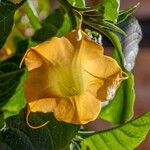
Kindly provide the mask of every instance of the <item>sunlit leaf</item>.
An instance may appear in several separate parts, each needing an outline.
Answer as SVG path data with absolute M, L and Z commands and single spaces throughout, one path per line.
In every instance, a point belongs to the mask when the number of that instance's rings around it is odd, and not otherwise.
M 17 86 L 14 90 L 15 90 L 13 94 L 9 100 L 1 109 L 3 113 L 4 117 L 4 118 L 8 118 L 10 116 L 18 114 L 20 110 L 24 107 L 26 103 L 24 97 L 24 81 L 26 78 L 26 72 L 24 71 L 20 78 L 19 82 Z
M 73 6 L 80 7 L 84 7 L 85 5 L 85 0 L 68 0 Z
M 56 34 L 56 36 L 60 37 L 65 35 L 67 33 L 71 31 L 72 27 L 71 26 L 71 22 L 70 24 L 69 18 L 67 14 L 65 14 L 64 17 L 64 21 L 62 25 L 59 29 Z
M 112 1 L 108 0 L 102 0 L 102 2 L 100 2 L 100 8 L 99 8 L 101 13 L 102 13 L 104 19 L 114 22 L 116 22 L 119 14 L 120 1 L 118 0 L 110 0 Z
M 116 150 L 132 150 L 136 148 L 145 138 L 150 129 L 150 112 L 149 112 L 147 113 L 146 113 L 140 117 L 121 126 L 111 129 L 95 133 L 87 138 L 84 139 L 81 144 L 82 147 L 81 150 L 109 150 L 107 149 Z

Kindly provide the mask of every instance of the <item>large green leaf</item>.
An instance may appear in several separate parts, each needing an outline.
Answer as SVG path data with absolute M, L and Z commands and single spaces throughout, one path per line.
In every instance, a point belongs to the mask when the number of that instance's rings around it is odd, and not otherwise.
M 26 73 L 24 68 L 21 68 L 21 69 L 18 67 L 25 52 L 28 46 L 32 45 L 32 43 L 28 40 L 23 40 L 19 38 L 15 40 L 17 47 L 15 55 L 5 60 L 0 63 L 0 114 L 5 118 L 6 118 L 12 115 L 18 114 L 21 108 L 22 109 L 25 105 L 24 94 L 23 90 L 24 86 L 24 81 L 26 77 Z
M 18 114 L 21 108 L 23 108 L 25 105 L 24 95 L 23 88 L 25 86 L 23 86 L 26 74 L 25 75 L 24 69 L 19 69 L 17 65 L 9 62 L 10 63 L 2 63 L 0 66 L 0 113 L 6 118 L 9 116 L 16 114 Z
M 10 2 L 6 0 L 1 0 L 0 3 L 0 48 L 2 47 L 6 40 L 8 36 L 11 31 L 13 24 L 13 20 L 15 11 L 22 5 L 25 0 L 21 0 L 23 1 L 19 4 L 18 4 L 14 5 L 16 4 Z
M 16 80 L 18 81 L 18 85 L 17 86 L 14 90 L 15 90 L 13 94 L 9 99 L 9 100 L 1 109 L 2 113 L 3 111 L 4 118 L 8 118 L 10 116 L 18 114 L 20 110 L 24 107 L 26 103 L 25 104 L 24 93 L 24 81 L 26 78 L 26 71 L 22 71 L 22 73 L 19 80 L 17 78 Z M 12 84 L 11 82 L 10 84 Z
M 102 2 L 100 4 L 100 8 L 99 8 L 101 13 L 102 13 L 104 19 L 114 22 L 117 22 L 117 19 L 119 14 L 120 0 L 110 0 L 112 1 L 108 0 L 102 0 Z
M 62 25 L 58 30 L 56 34 L 56 36 L 60 37 L 63 36 L 67 33 L 71 31 L 72 29 L 71 24 L 69 20 L 69 18 L 67 14 L 65 14 L 64 17 L 64 21 Z
M 22 75 L 23 71 L 22 69 L 18 69 L 18 66 L 16 64 L 12 63 L 5 63 L 0 65 L 0 107 L 2 107 L 11 97 L 14 93 L 17 86 L 18 86 L 19 80 Z
M 17 114 L 21 108 L 25 105 L 25 102 L 23 96 L 23 85 L 24 77 L 23 75 L 24 71 L 23 69 L 19 69 L 17 65 L 15 63 L 11 63 L 8 61 L 9 62 L 1 63 L 0 66 L 0 126 L 2 126 L 4 122 L 4 118 L 5 118 L 11 115 Z
M 82 147 L 81 150 L 132 150 L 138 146 L 145 138 L 150 129 L 150 112 L 149 112 L 147 113 L 146 113 L 140 117 L 121 126 L 111 129 L 108 130 L 95 133 L 87 138 L 84 139 L 81 144 Z
M 71 141 L 77 133 L 80 127 L 80 126 L 69 124 L 62 122 L 57 121 L 53 116 L 52 114 L 45 114 L 35 113 L 31 114 L 30 119 L 31 123 L 36 125 L 41 124 L 46 121 L 49 120 L 49 124 L 42 128 L 38 129 L 32 129 L 27 126 L 25 120 L 25 111 L 23 110 L 20 114 L 20 116 L 15 116 L 11 117 L 6 120 L 6 127 L 1 130 L 0 135 L 0 140 L 3 145 L 9 147 L 14 150 L 43 150 L 69 150 L 69 146 L 71 142 Z
M 121 124 L 127 121 L 133 117 L 134 111 L 135 92 L 134 89 L 134 78 L 132 74 L 133 73 L 128 73 L 128 79 L 122 82 L 119 88 L 116 93 L 115 97 L 111 100 L 107 106 L 103 107 L 103 108 L 100 114 L 100 118 L 101 118 L 108 121 L 113 123 L 114 124 Z

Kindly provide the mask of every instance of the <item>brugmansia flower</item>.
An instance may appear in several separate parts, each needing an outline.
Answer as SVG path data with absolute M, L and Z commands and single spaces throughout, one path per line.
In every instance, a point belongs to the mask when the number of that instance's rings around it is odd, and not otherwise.
M 119 84 L 122 77 L 122 70 L 114 59 L 110 57 L 104 55 L 103 48 L 102 46 L 97 44 L 93 41 L 80 29 L 73 31 L 64 37 L 59 38 L 54 36 L 50 41 L 47 41 L 29 49 L 26 53 L 24 57 L 25 63 L 29 72 L 27 80 L 25 82 L 25 96 L 31 112 L 41 112 L 45 113 L 49 112 L 53 112 L 56 119 L 62 121 L 75 124 L 85 124 L 91 121 L 96 119 L 99 113 L 101 108 L 100 104 L 103 101 L 111 99 L 115 92 Z

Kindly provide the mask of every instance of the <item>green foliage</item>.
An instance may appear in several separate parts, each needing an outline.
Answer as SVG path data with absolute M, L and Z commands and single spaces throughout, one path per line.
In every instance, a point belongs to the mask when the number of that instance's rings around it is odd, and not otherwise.
M 113 55 L 113 56 L 118 62 L 122 68 L 127 74 L 128 75 L 128 79 L 124 81 L 122 81 L 121 85 L 118 90 L 114 98 L 109 104 L 109 105 L 103 108 L 100 114 L 100 117 L 115 124 L 121 124 L 132 118 L 133 114 L 134 104 L 135 99 L 134 84 L 134 79 L 132 73 L 129 72 L 124 69 L 124 57 L 122 51 L 122 46 L 119 39 L 117 35 L 110 31 L 106 31 L 108 32 L 102 30 L 103 34 L 111 41 L 115 48 Z
M 113 100 L 107 106 L 103 108 L 100 114 L 100 117 L 115 124 L 120 124 L 125 122 L 133 117 L 134 111 L 135 92 L 134 89 L 134 79 L 133 74 L 125 70 L 129 68 L 129 67 L 123 70 L 128 74 L 128 79 L 122 82 Z M 111 33 L 105 35 L 109 36 L 111 35 L 111 40 L 115 48 L 113 55 L 113 56 L 118 62 L 121 66 L 123 68 L 131 64 L 130 70 L 131 70 L 138 52 L 138 45 L 141 38 L 141 30 L 139 25 L 136 19 L 129 17 L 126 21 L 119 25 L 121 26 L 119 27 L 124 28 L 128 36 L 126 37 L 122 36 L 121 39 L 120 37 L 121 43 L 119 41 L 117 37 Z M 121 51 L 121 50 L 123 45 L 123 55 Z M 131 54 L 129 53 L 132 53 L 132 56 L 130 56 Z M 133 54 L 133 50 L 134 52 L 134 57 Z M 125 64 L 124 62 L 125 59 Z M 122 43 L 122 47 L 121 45 Z
M 19 78 L 20 78 L 23 72 L 23 71 L 18 69 L 17 65 L 12 63 L 4 63 L 6 64 L 1 64 L 0 67 L 0 72 L 1 70 L 0 77 L 0 107 L 2 107 L 9 99 L 13 94 L 19 82 Z
M 11 115 L 18 113 L 19 111 L 25 104 L 23 92 L 23 84 L 25 76 L 24 74 L 24 70 L 23 69 L 19 69 L 17 65 L 13 63 L 4 63 L 0 65 L 0 72 L 1 70 L 0 77 L 0 109 L 1 113 L 5 116 L 5 118 Z
M 117 23 L 120 23 L 125 20 L 136 11 L 136 10 L 139 6 L 139 3 L 135 4 L 137 5 L 132 6 L 125 10 L 120 11 L 119 14 L 117 21 Z
M 9 117 L 10 116 L 18 114 L 21 109 L 25 106 L 24 91 L 24 81 L 26 78 L 26 72 L 24 68 L 19 68 L 19 65 L 24 54 L 28 46 L 31 45 L 29 41 L 30 40 L 15 39 L 17 47 L 15 55 L 0 63 L 0 111 L 2 115 L 5 119 Z
M 102 11 L 103 18 L 106 20 L 114 22 L 117 22 L 117 18 L 119 14 L 120 1 L 118 0 L 110 0 L 112 1 L 108 0 L 102 0 L 102 2 L 100 4 L 100 8 L 99 9 L 101 13 Z
M 64 35 L 68 32 L 71 31 L 71 26 L 68 15 L 66 14 L 65 13 L 61 8 L 54 10 L 54 13 L 53 13 L 48 16 L 43 24 L 41 29 L 37 30 L 33 37 L 32 38 L 33 41 L 38 42 L 42 42 L 49 39 L 54 36 L 56 36 L 60 37 Z
M 0 47 L 1 49 L 6 40 L 8 36 L 11 31 L 13 24 L 13 20 L 15 12 L 23 3 L 26 0 L 23 0 L 20 4 L 16 4 L 16 5 L 12 3 L 7 1 L 8 0 L 1 0 L 0 3 Z
M 15 90 L 13 94 L 6 104 L 1 108 L 2 112 L 3 112 L 4 118 L 9 118 L 7 117 L 12 116 L 18 114 L 20 110 L 24 107 L 25 107 L 26 101 L 25 103 L 24 92 L 24 81 L 26 78 L 26 71 L 22 70 L 21 69 L 22 73 L 22 76 L 21 74 L 19 81 L 17 77 L 15 80 L 18 80 L 18 84 L 16 88 L 13 89 Z M 11 83 L 12 85 L 12 82 Z
M 19 116 L 15 116 L 11 117 L 6 120 L 6 127 L 0 131 L 0 140 L 2 144 L 3 144 L 1 148 L 3 148 L 7 146 L 12 149 L 19 150 L 19 149 L 24 150 L 31 150 L 35 149 L 37 150 L 41 150 L 41 148 L 45 150 L 69 150 L 69 146 L 73 138 L 77 133 L 80 128 L 80 126 L 69 124 L 62 122 L 57 121 L 53 116 L 52 114 L 45 114 L 35 113 L 31 114 L 30 119 L 31 123 L 36 125 L 41 124 L 45 121 L 49 120 L 50 121 L 48 125 L 42 128 L 38 129 L 32 129 L 28 127 L 25 121 L 25 110 L 22 110 Z
M 100 118 L 101 118 L 108 121 L 113 123 L 114 124 L 121 124 L 127 121 L 133 117 L 134 111 L 133 113 L 134 107 L 135 96 L 134 85 L 134 78 L 132 74 L 133 73 L 128 73 L 128 79 L 123 81 L 122 82 L 119 88 L 116 93 L 115 97 L 110 101 L 108 105 L 103 108 L 100 114 Z
M 81 144 L 82 147 L 81 150 L 88 150 L 86 149 L 95 150 L 101 150 L 99 149 L 106 150 L 110 149 L 113 150 L 132 150 L 138 146 L 145 138 L 150 129 L 150 112 L 147 113 L 136 119 L 118 127 L 104 131 L 103 131 L 96 133 L 95 133 L 89 137 L 84 139 Z
M 85 7 L 85 0 L 68 0 L 72 5 L 80 8 L 83 7 Z
M 69 18 L 67 14 L 65 14 L 64 17 L 64 21 L 62 25 L 59 29 L 60 30 L 57 30 L 56 36 L 60 37 L 71 31 L 72 27 L 70 23 Z
M 67 1 L 69 0 L 58 0 L 58 1 L 64 9 L 68 15 L 69 19 L 69 20 L 71 23 L 72 30 L 73 29 L 77 27 L 76 17 L 74 15 L 74 10 L 72 8 L 73 6 Z
M 106 31 L 111 31 L 121 34 L 125 36 L 126 34 L 122 29 L 110 22 L 106 20 L 94 18 L 95 17 L 93 17 L 89 18 L 87 20 L 87 18 L 83 21 L 86 26 L 90 26 L 90 28 L 94 28 L 92 29 L 99 31 L 97 32 L 102 32 L 102 29 L 105 33 L 105 31 L 108 32 Z

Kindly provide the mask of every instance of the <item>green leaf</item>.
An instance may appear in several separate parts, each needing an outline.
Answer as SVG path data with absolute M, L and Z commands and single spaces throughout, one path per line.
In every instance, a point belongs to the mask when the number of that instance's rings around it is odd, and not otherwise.
M 13 20 L 15 12 L 23 3 L 26 0 L 23 0 L 20 4 L 16 4 L 16 5 L 13 3 L 9 2 L 6 0 L 1 0 L 0 3 L 0 47 L 1 49 L 6 40 L 8 36 L 11 31 L 13 24 Z
M 117 32 L 123 35 L 124 37 L 126 34 L 123 30 L 112 23 L 107 21 L 103 21 L 105 20 L 101 21 L 100 25 L 105 26 L 103 27 L 111 31 Z
M 112 23 L 102 19 L 97 20 L 99 19 L 89 18 L 91 19 L 87 19 L 82 22 L 90 24 L 93 26 L 97 26 L 97 27 L 107 31 L 111 31 L 119 33 L 125 36 L 126 34 L 122 29 Z
M 81 7 L 85 7 L 85 0 L 68 0 L 70 4 L 76 7 L 83 8 Z
M 24 81 L 26 78 L 26 73 L 27 75 L 26 71 L 23 71 L 23 72 L 19 80 L 17 79 L 19 83 L 18 84 L 16 88 L 13 90 L 15 90 L 13 95 L 12 95 L 8 101 L 1 109 L 1 110 L 3 113 L 5 119 L 13 115 L 19 114 L 19 111 L 24 107 L 26 103 L 24 97 Z
M 68 1 L 69 0 L 58 0 L 58 1 L 64 9 L 65 11 L 68 15 L 71 23 L 72 29 L 76 28 L 77 26 L 76 18 L 73 11 L 72 6 Z
M 108 0 L 102 0 L 101 4 L 100 2 L 100 6 L 99 10 L 102 14 L 104 19 L 107 20 L 114 22 L 117 22 L 117 20 L 119 13 L 120 1 L 118 0 L 110 0 L 112 1 Z
M 36 32 L 32 38 L 32 40 L 39 43 L 44 42 L 44 41 L 49 39 L 54 36 L 55 36 L 55 35 L 57 32 L 57 28 L 52 24 L 44 24 L 42 28 L 36 31 Z
M 60 37 L 63 36 L 67 33 L 71 31 L 72 29 L 71 22 L 70 24 L 69 18 L 67 14 L 65 14 L 64 17 L 64 21 L 62 25 L 59 29 L 56 34 L 56 36 Z
M 0 110 L 1 108 L 1 107 L 7 103 L 7 102 L 13 95 L 17 86 L 18 86 L 20 77 L 22 76 L 23 72 L 23 70 L 22 69 L 18 69 L 18 66 L 16 64 L 12 63 L 5 63 L 0 65 L 0 73 L 1 71 L 0 76 Z
M 121 124 L 129 120 L 133 117 L 134 111 L 135 94 L 134 87 L 134 75 L 133 77 L 132 73 L 128 73 L 128 79 L 123 81 L 122 82 L 119 88 L 116 93 L 115 97 L 111 100 L 107 106 L 103 107 L 103 108 L 100 114 L 100 118 L 101 118 L 108 121 L 113 123 L 114 124 Z
M 150 112 L 146 113 L 140 117 L 121 126 L 111 129 L 95 133 L 87 138 L 84 139 L 81 144 L 81 150 L 121 150 L 132 150 L 135 148 L 144 140 L 150 129 Z
M 25 120 L 25 111 L 23 110 L 20 114 L 20 116 L 15 116 L 11 117 L 6 120 L 6 126 L 0 133 L 0 142 L 8 146 L 12 149 L 19 150 L 19 149 L 24 150 L 42 150 L 40 149 L 47 150 L 69 150 L 69 146 L 71 142 L 71 141 L 77 133 L 80 127 L 80 126 L 69 124 L 62 122 L 57 121 L 53 116 L 51 113 L 47 114 L 36 113 L 32 113 L 30 117 L 30 120 L 32 124 L 39 125 L 48 120 L 50 121 L 49 124 L 39 129 L 32 129 L 28 127 L 27 126 Z
M 136 11 L 137 8 L 139 7 L 140 3 L 135 4 L 137 5 L 132 6 L 125 10 L 121 11 L 120 11 L 117 21 L 117 23 L 120 23 L 125 20 Z
M 51 14 L 46 18 L 45 23 L 46 24 L 50 24 L 51 23 L 52 24 L 58 29 L 62 26 L 64 19 L 65 12 L 64 11 L 62 8 L 59 8 L 57 9 Z
M 57 9 L 53 12 L 55 13 L 53 13 L 48 16 L 43 24 L 41 29 L 37 30 L 33 37 L 32 36 L 32 40 L 38 42 L 42 42 L 49 39 L 57 34 L 58 31 L 66 20 L 64 18 L 65 13 L 64 12 L 62 9 Z

